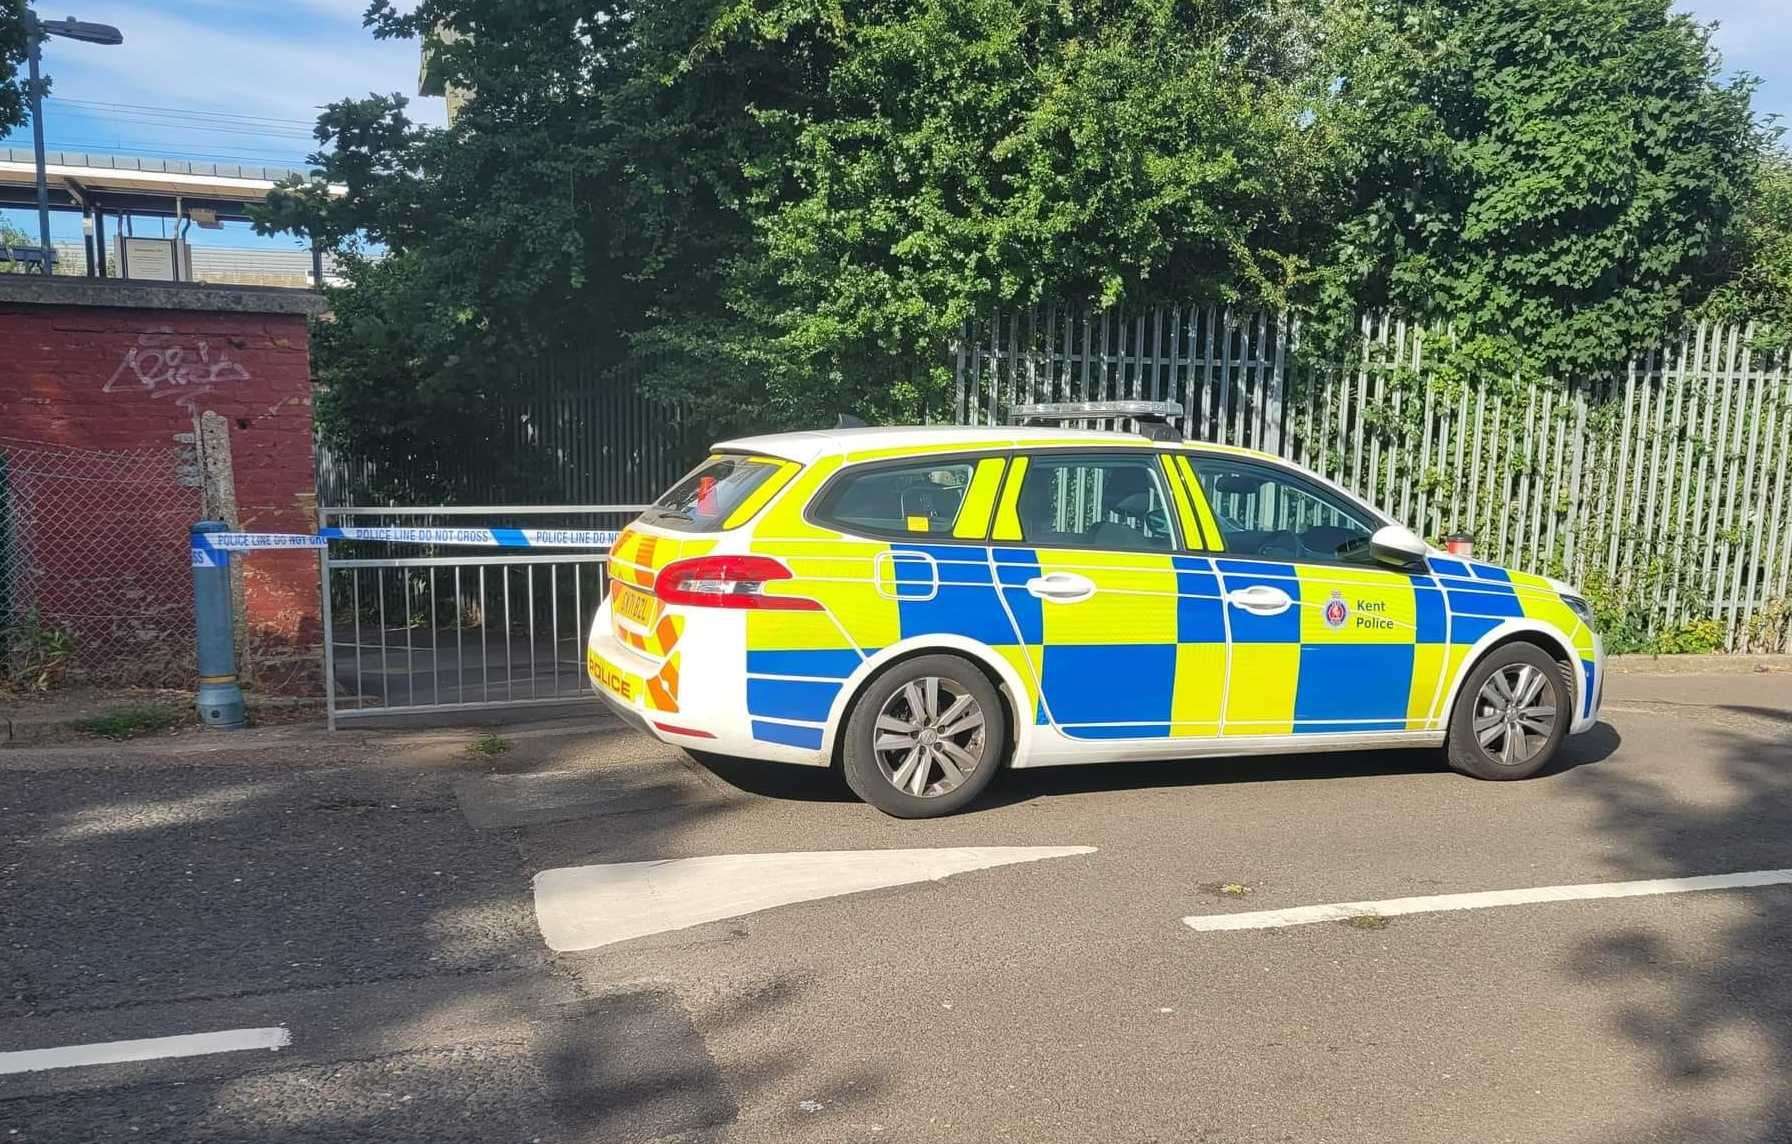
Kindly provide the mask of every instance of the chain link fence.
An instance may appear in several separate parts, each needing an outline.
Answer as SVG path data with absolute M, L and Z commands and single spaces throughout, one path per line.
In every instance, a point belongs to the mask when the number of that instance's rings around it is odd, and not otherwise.
M 62 681 L 162 687 L 186 682 L 192 673 L 194 615 L 186 533 L 201 511 L 200 475 L 193 450 L 174 447 L 105 452 L 0 438 L 0 688 L 39 691 Z

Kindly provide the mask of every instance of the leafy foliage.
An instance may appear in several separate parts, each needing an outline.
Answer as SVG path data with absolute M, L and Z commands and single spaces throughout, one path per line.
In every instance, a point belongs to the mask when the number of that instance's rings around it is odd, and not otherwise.
M 36 693 L 48 691 L 60 685 L 65 678 L 75 651 L 74 637 L 65 628 L 45 623 L 37 613 L 29 612 L 5 625 L 0 625 L 0 693 Z
M 21 73 L 27 68 L 28 44 L 24 19 L 27 6 L 26 0 L 0 0 L 0 138 L 7 136 L 11 131 L 28 121 L 28 99 Z
M 758 240 L 729 283 L 731 306 L 778 359 L 772 393 L 792 410 L 817 398 L 832 409 L 867 403 L 878 413 L 915 416 L 943 392 L 947 342 L 970 317 L 997 307 L 1084 296 L 1106 303 L 1152 295 L 1235 297 L 1274 290 L 1279 256 L 1301 245 L 1303 222 L 1313 216 L 1315 130 L 1303 123 L 1305 74 L 1287 44 L 1296 25 L 1266 3 L 1157 0 L 1078 6 L 1035 0 L 924 0 L 825 7 L 744 1 L 718 19 L 718 34 L 834 60 L 805 109 L 759 114 L 772 144 L 746 164 Z
M 375 36 L 426 38 L 435 72 L 470 98 L 447 130 L 415 126 L 397 95 L 338 102 L 319 118 L 317 179 L 274 195 L 261 226 L 309 231 L 350 256 L 317 348 L 324 430 L 376 457 L 446 473 L 465 450 L 487 448 L 477 412 L 541 355 L 573 349 L 646 364 L 646 384 L 716 430 L 824 423 L 836 410 L 903 419 L 939 411 L 948 382 L 947 347 L 968 317 L 1043 300 L 1142 304 L 1195 298 L 1302 307 L 1322 353 L 1347 351 L 1360 312 L 1385 307 L 1457 331 L 1445 385 L 1481 384 L 1525 370 L 1600 372 L 1659 335 L 1725 271 L 1721 240 L 1737 234 L 1768 250 L 1766 231 L 1729 223 L 1750 189 L 1762 140 L 1750 118 L 1748 82 L 1721 83 L 1706 31 L 1658 0 L 730 0 L 719 7 L 687 0 L 423 0 L 408 14 L 378 0 L 367 16 Z
M 1761 348 L 1782 348 L 1792 342 L 1792 157 L 1778 147 L 1778 132 L 1763 141 L 1754 173 L 1752 192 L 1735 221 L 1719 267 L 1722 284 L 1699 310 L 1700 317 L 1731 323 L 1758 322 L 1756 341 Z
M 1662 336 L 1697 295 L 1718 236 L 1746 192 L 1756 141 L 1747 79 L 1720 84 L 1707 32 L 1662 0 L 1341 0 L 1330 7 L 1331 57 L 1338 62 L 1337 135 L 1344 154 L 1340 167 L 1350 199 L 1325 265 L 1322 312 L 1346 323 L 1364 309 L 1390 308 L 1425 321 L 1450 322 L 1463 339 L 1490 339 L 1503 364 L 1548 372 L 1602 372 Z
M 351 256 L 336 307 L 356 306 L 355 328 L 380 331 L 372 352 L 362 352 L 354 335 L 326 339 L 317 356 L 334 395 L 322 418 L 326 432 L 351 433 L 378 423 L 378 456 L 448 455 L 469 439 L 448 422 L 474 418 L 480 397 L 544 353 L 573 346 L 619 360 L 631 351 L 630 339 L 654 328 L 708 345 L 705 327 L 724 316 L 721 276 L 751 239 L 751 222 L 739 208 L 745 162 L 761 133 L 751 111 L 781 106 L 791 85 L 788 66 L 764 52 L 750 59 L 688 57 L 707 24 L 707 10 L 695 4 L 602 5 L 566 0 L 517 5 L 487 0 L 426 0 L 407 16 L 376 4 L 368 17 L 377 36 L 430 36 L 436 63 L 449 83 L 478 93 L 448 130 L 422 128 L 409 121 L 401 95 L 335 103 L 319 118 L 317 180 L 275 195 L 259 223 L 263 230 L 298 229 L 352 253 L 365 241 L 385 246 L 394 265 Z M 408 427 L 362 419 L 360 409 L 389 401 L 409 405 Z M 729 371 L 709 353 L 712 389 L 740 392 Z M 740 402 L 718 396 L 710 405 L 741 417 Z M 349 389 L 395 387 L 394 395 L 349 394 Z M 342 183 L 347 193 L 330 195 L 324 183 Z
M 36 239 L 5 220 L 0 219 L 0 244 L 16 247 L 23 246 L 34 247 L 38 244 Z M 0 266 L 0 273 L 28 273 L 28 267 L 22 263 L 8 262 Z

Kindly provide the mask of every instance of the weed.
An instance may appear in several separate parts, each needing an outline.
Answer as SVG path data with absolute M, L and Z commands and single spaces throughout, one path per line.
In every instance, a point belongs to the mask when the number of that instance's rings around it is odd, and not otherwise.
M 1657 654 L 1707 654 L 1720 650 L 1724 642 L 1725 632 L 1723 624 L 1714 618 L 1707 617 L 1688 621 L 1655 636 L 1649 649 Z
M 0 625 L 0 691 L 45 692 L 55 687 L 62 681 L 75 649 L 73 636 L 65 629 L 45 624 L 33 611 L 9 625 Z
M 1253 892 L 1253 887 L 1245 883 L 1233 881 L 1202 883 L 1196 887 L 1203 892 L 1217 897 L 1242 898 L 1247 896 Z
M 114 740 L 125 740 L 146 734 L 167 730 L 185 723 L 189 717 L 186 712 L 169 706 L 145 703 L 141 704 L 126 704 L 110 708 L 94 716 L 74 722 L 72 726 L 77 730 L 89 735 Z
M 469 751 L 480 756 L 491 757 L 499 755 L 509 750 L 512 745 L 509 741 L 496 733 L 488 731 L 482 734 L 469 745 Z
M 1792 646 L 1792 597 L 1779 597 L 1767 602 L 1747 623 L 1744 636 L 1746 646 L 1754 650 L 1773 650 Z
M 1372 914 L 1361 914 L 1344 919 L 1343 924 L 1353 928 L 1367 930 L 1377 930 L 1386 929 L 1390 923 L 1386 917 Z

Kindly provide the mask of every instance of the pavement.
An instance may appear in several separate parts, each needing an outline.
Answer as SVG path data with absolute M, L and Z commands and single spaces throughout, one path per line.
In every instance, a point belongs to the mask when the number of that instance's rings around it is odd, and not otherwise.
M 556 1141 L 630 1144 L 884 1141 L 1317 1142 L 1542 1141 L 1760 1143 L 1792 1140 L 1792 884 L 1662 893 L 1692 877 L 1792 869 L 1792 672 L 1612 675 L 1603 722 L 1539 779 L 1505 785 L 1464 779 L 1422 751 L 1067 768 L 1007 774 L 969 814 L 899 822 L 854 801 L 833 773 L 687 756 L 592 715 L 502 730 L 508 751 L 478 755 L 468 732 L 324 732 L 296 726 L 123 745 L 25 746 L 0 751 L 0 1141 Z M 1197 931 L 1182 919 L 1406 897 L 1642 881 L 1659 888 L 1635 895 L 1427 912 L 1235 931 Z M 625 938 L 550 950 L 537 909 L 578 909 L 633 912 Z M 880 887 L 839 894 L 808 853 L 895 850 Z M 544 872 L 598 898 L 536 899 Z M 192 1047 L 203 1033 L 278 1048 Z M 729 902 L 788 902 L 726 917 Z M 82 1064 L 97 1053 L 149 1058 Z

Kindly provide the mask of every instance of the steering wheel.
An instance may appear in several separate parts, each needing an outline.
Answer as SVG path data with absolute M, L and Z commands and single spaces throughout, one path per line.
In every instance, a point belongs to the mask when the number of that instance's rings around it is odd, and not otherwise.
M 1258 547 L 1257 555 L 1297 559 L 1307 554 L 1307 550 L 1296 533 L 1290 530 L 1279 530 L 1268 535 Z
M 1213 508 L 1213 515 L 1222 535 L 1229 535 L 1235 533 L 1251 531 L 1244 523 L 1230 516 L 1217 508 Z

